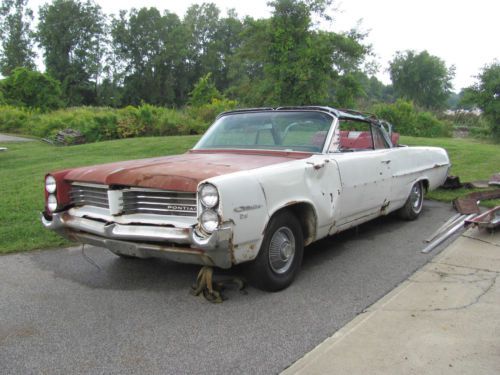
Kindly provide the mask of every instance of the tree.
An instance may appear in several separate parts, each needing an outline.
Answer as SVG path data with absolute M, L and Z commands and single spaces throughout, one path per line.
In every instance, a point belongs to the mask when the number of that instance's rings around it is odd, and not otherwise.
M 440 109 L 445 107 L 447 99 L 450 95 L 452 86 L 451 81 L 454 76 L 454 65 L 448 68 L 443 60 L 438 57 L 431 55 L 426 51 L 418 53 L 414 51 L 407 51 L 403 52 L 398 52 L 391 62 L 389 70 L 394 90 L 397 96 L 414 101 L 416 104 L 429 109 Z
M 211 103 L 213 99 L 222 99 L 222 96 L 215 86 L 211 78 L 211 73 L 207 73 L 205 76 L 201 77 L 190 94 L 190 104 L 194 106 L 199 106 Z
M 0 88 L 3 93 L 5 102 L 10 105 L 39 109 L 43 111 L 59 108 L 62 104 L 60 83 L 47 74 L 42 73 L 24 68 L 15 68 L 10 76 L 0 82 Z
M 236 77 L 236 91 L 233 87 L 229 92 L 230 97 L 236 97 L 248 105 L 288 105 L 333 104 L 335 92 L 342 96 L 342 100 L 351 100 L 352 93 L 358 93 L 350 77 L 340 78 L 360 69 L 360 65 L 370 48 L 360 44 L 361 34 L 355 32 L 345 33 L 336 33 L 316 30 L 311 18 L 312 14 L 319 11 L 323 14 L 330 2 L 318 0 L 277 0 L 269 4 L 274 7 L 273 16 L 267 20 L 258 20 L 246 19 L 243 26 L 241 46 L 235 56 L 236 65 L 232 68 L 231 76 Z M 341 93 L 344 84 L 351 86 Z
M 188 36 L 186 67 L 191 87 L 197 82 L 199 78 L 211 73 L 213 81 L 218 88 L 225 91 L 229 86 L 229 65 L 233 56 L 241 43 L 240 33 L 242 29 L 242 24 L 233 9 L 229 11 L 227 17 L 223 18 L 220 17 L 220 10 L 212 3 L 203 3 L 201 6 L 196 4 L 189 7 L 184 18 L 183 23 L 189 36 Z
M 268 40 L 270 19 L 260 19 L 256 20 L 250 17 L 246 17 L 242 23 L 240 35 L 241 40 L 238 48 L 236 48 L 230 59 L 227 70 L 227 75 L 229 83 L 227 88 L 224 93 L 230 98 L 235 99 L 247 106 L 257 106 L 265 104 L 266 100 L 266 94 L 270 91 L 267 87 L 267 82 L 265 79 L 264 67 L 266 64 L 270 41 Z
M 33 19 L 33 14 L 31 9 L 27 7 L 28 0 L 3 0 L 0 6 L 0 36 L 2 40 L 1 45 L 2 49 L 0 53 L 0 72 L 5 76 L 10 75 L 13 70 L 18 67 L 22 67 L 34 69 L 34 54 L 31 36 L 30 24 Z
M 461 105 L 468 104 L 475 104 L 482 110 L 485 117 L 489 122 L 492 136 L 498 141 L 500 141 L 500 63 L 495 61 L 495 62 L 485 66 L 477 77 L 477 82 L 472 86 L 464 90 Z
M 119 18 L 112 21 L 112 40 L 113 50 L 123 67 L 124 104 L 138 104 L 143 100 L 151 104 L 164 105 L 183 105 L 191 88 L 186 83 L 186 79 L 184 63 L 186 54 L 186 33 L 177 15 L 167 12 L 162 15 L 156 8 L 143 8 L 139 10 L 133 9 L 128 13 L 122 11 Z
M 46 4 L 40 8 L 39 22 L 37 35 L 40 47 L 42 48 L 47 71 L 62 83 L 62 88 L 69 105 L 86 105 L 95 104 L 97 93 L 98 80 L 101 72 L 101 61 L 103 56 L 105 40 L 105 18 L 100 7 L 90 0 L 83 1 L 77 0 L 53 0 L 51 4 Z
M 352 108 L 356 107 L 356 99 L 367 95 L 363 88 L 361 81 L 358 76 L 354 74 L 349 73 L 339 77 L 334 83 L 333 87 L 334 89 L 334 94 L 335 106 L 343 108 Z
M 242 38 L 243 24 L 234 10 L 229 10 L 226 17 L 220 18 L 214 48 L 217 52 L 219 56 L 219 62 L 220 64 L 215 81 L 218 88 L 223 91 L 227 90 L 231 86 L 230 69 L 231 65 L 234 63 L 236 54 L 242 43 Z
M 270 24 L 270 42 L 268 54 L 268 64 L 264 67 L 267 77 L 270 81 L 270 103 L 277 105 L 294 105 L 318 103 L 324 101 L 327 95 L 327 84 L 331 77 L 330 53 L 324 50 L 327 45 L 328 35 L 324 33 L 315 35 L 310 31 L 312 25 L 311 16 L 311 10 L 304 1 L 292 0 L 278 0 L 270 3 L 274 8 Z M 315 42 L 313 49 L 313 38 Z

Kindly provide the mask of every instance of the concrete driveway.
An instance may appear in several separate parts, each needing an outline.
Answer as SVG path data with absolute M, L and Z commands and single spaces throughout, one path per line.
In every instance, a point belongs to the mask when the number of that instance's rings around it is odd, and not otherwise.
M 247 296 L 231 290 L 223 304 L 215 305 L 189 294 L 189 287 L 196 277 L 199 267 L 154 260 L 124 260 L 102 249 L 89 247 L 86 252 L 100 268 L 96 267 L 83 259 L 80 248 L 64 249 L 0 256 L 0 362 L 3 374 L 45 373 L 56 374 L 130 374 L 137 373 L 160 374 L 273 374 L 282 371 L 387 293 L 430 260 L 440 249 L 428 255 L 421 254 L 422 241 L 454 213 L 449 205 L 433 202 L 426 202 L 422 215 L 416 222 L 404 222 L 392 217 L 387 217 L 322 241 L 306 249 L 302 271 L 294 284 L 280 293 L 266 293 L 249 287 Z

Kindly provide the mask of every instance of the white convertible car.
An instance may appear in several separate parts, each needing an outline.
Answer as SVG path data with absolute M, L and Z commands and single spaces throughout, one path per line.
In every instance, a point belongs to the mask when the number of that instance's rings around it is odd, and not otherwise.
M 422 209 L 424 193 L 441 185 L 446 179 L 450 163 L 445 149 L 430 147 L 409 147 L 392 145 L 389 125 L 370 115 L 324 107 L 284 107 L 237 110 L 221 114 L 193 149 L 182 155 L 161 157 L 58 171 L 47 175 L 45 183 L 46 206 L 41 218 L 44 225 L 70 239 L 106 248 L 118 255 L 126 257 L 162 257 L 175 261 L 227 268 L 248 261 L 249 272 L 256 286 L 273 292 L 289 286 L 300 269 L 304 247 L 317 240 L 395 211 L 404 219 L 412 220 L 418 217 Z

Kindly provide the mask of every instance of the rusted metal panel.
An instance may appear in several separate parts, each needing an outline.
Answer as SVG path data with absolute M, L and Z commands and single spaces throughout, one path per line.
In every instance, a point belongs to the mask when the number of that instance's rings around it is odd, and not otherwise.
M 473 198 L 461 198 L 454 201 L 454 206 L 459 213 L 468 215 L 469 214 L 479 214 L 480 212 L 479 208 L 477 204 L 477 200 Z
M 74 169 L 65 176 L 66 180 L 111 185 L 122 185 L 170 190 L 195 192 L 199 183 L 209 178 L 235 172 L 252 169 L 285 162 L 299 158 L 305 158 L 311 155 L 307 153 L 302 153 L 272 152 L 257 153 L 251 150 L 247 152 L 220 152 L 216 153 L 198 152 L 193 152 L 182 155 L 114 163 Z
M 478 201 L 496 199 L 500 198 L 500 189 L 496 189 L 494 190 L 475 192 L 471 193 L 464 197 L 456 199 L 453 203 L 458 212 L 465 214 L 473 214 L 471 213 L 479 214 L 480 210 L 478 206 Z
M 483 228 L 493 229 L 500 226 L 500 205 L 493 208 L 476 217 L 466 221 L 467 224 L 471 224 Z

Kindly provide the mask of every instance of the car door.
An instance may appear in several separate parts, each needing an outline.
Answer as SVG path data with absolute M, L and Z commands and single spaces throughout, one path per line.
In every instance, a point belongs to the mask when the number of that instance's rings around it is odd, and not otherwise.
M 338 204 L 337 221 L 336 226 L 341 226 L 360 219 L 380 214 L 388 203 L 391 186 L 391 152 L 386 142 L 380 138 L 379 129 L 373 126 L 370 122 L 349 120 L 345 122 L 341 120 L 338 125 L 337 149 L 329 155 L 337 163 L 341 180 L 341 189 Z

